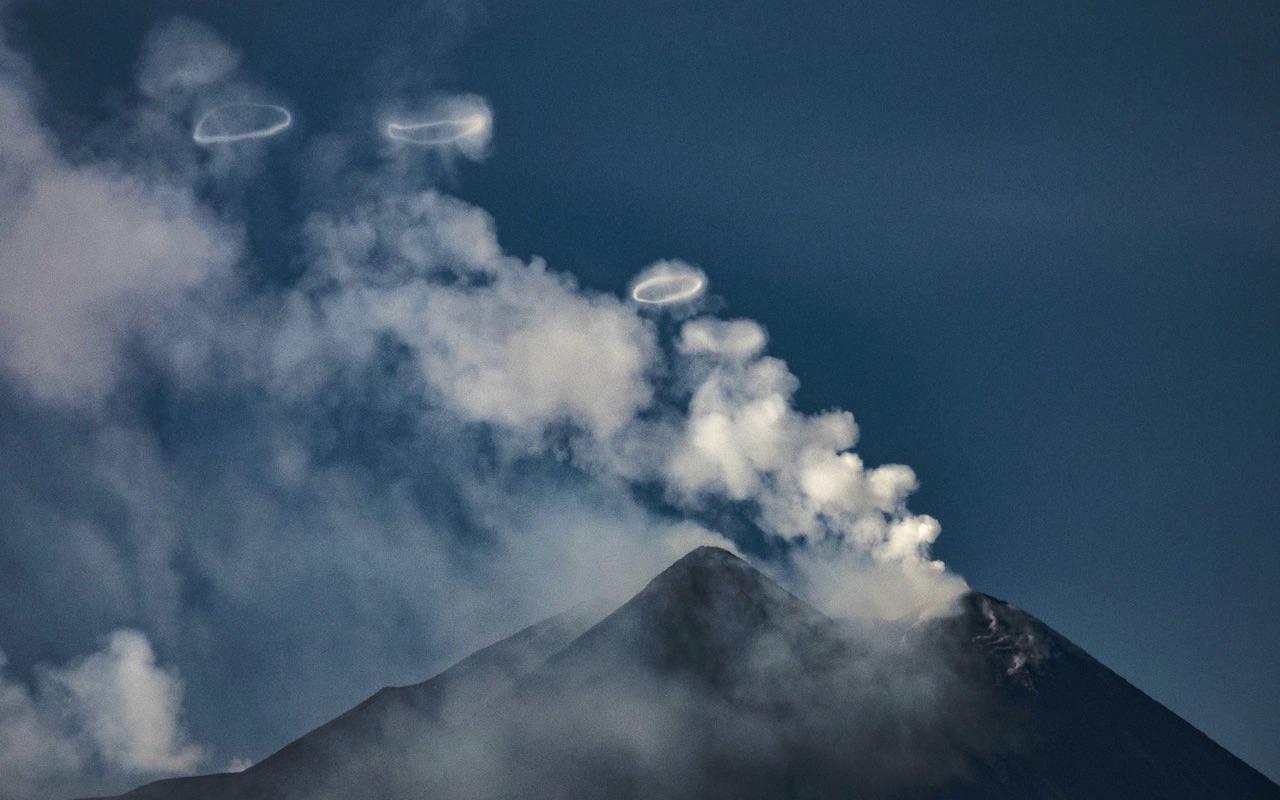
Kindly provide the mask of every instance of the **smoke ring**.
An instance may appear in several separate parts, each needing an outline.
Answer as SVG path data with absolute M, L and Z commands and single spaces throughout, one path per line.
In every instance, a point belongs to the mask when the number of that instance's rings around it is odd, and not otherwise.
M 699 295 L 705 287 L 705 280 L 702 276 L 694 274 L 659 274 L 640 281 L 632 289 L 632 297 L 636 302 L 653 305 L 667 305 L 692 299 Z
M 247 140 L 272 137 L 290 127 L 292 123 L 292 116 L 288 109 L 275 104 L 244 102 L 221 104 L 207 111 L 196 124 L 192 134 L 193 142 L 203 146 L 237 142 Z M 274 121 L 264 125 L 252 126 L 239 130 L 219 131 L 214 130 L 219 126 L 228 124 L 227 117 L 235 112 L 247 112 L 256 113 L 265 111 Z
M 390 139 L 418 145 L 434 146 L 448 144 L 482 134 L 488 126 L 488 117 L 484 114 L 479 113 L 456 119 L 435 120 L 419 123 L 389 123 L 386 128 L 386 134 Z

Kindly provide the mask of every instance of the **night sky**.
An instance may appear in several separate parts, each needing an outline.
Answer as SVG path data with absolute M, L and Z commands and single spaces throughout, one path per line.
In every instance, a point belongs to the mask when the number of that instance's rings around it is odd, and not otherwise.
M 38 3 L 9 8 L 8 44 L 29 57 L 44 82 L 43 119 L 66 139 L 94 124 L 128 93 L 142 40 L 154 21 L 179 12 L 212 26 L 295 111 L 298 124 L 272 157 L 287 158 L 308 134 L 368 126 L 372 92 L 433 88 L 484 95 L 495 113 L 492 153 L 483 163 L 459 164 L 445 179 L 450 192 L 491 212 L 503 247 L 520 257 L 541 256 L 591 289 L 620 293 L 640 267 L 677 256 L 705 269 L 722 315 L 757 319 L 801 383 L 802 409 L 850 408 L 863 429 L 858 451 L 868 463 L 905 462 L 921 477 L 911 508 L 938 517 L 944 530 L 933 553 L 977 588 L 1030 611 L 1270 777 L 1280 779 L 1280 641 L 1274 620 L 1280 601 L 1280 22 L 1276 3 L 1024 4 L 611 2 L 491 3 L 487 7 L 408 10 L 402 4 L 280 3 Z M 305 174 L 273 167 L 260 174 L 249 232 L 259 253 L 282 253 L 267 281 L 293 278 L 286 222 L 306 214 Z

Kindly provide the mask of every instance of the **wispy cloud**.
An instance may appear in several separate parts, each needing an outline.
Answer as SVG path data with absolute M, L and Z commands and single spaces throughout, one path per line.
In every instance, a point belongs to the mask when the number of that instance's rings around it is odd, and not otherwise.
M 185 17 L 176 17 L 156 25 L 148 37 L 138 69 L 138 87 L 144 93 L 152 97 L 162 98 L 168 95 L 185 94 L 223 79 L 240 64 L 241 54 L 223 42 L 214 31 L 202 23 Z

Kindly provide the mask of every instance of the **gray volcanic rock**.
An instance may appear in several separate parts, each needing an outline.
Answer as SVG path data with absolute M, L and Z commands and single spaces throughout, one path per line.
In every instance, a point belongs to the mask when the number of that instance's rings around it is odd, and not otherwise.
M 822 615 L 738 558 L 718 548 L 699 548 L 670 566 L 623 606 L 598 621 L 584 611 L 554 617 L 479 652 L 424 683 L 383 691 L 244 772 L 159 781 L 123 796 L 132 800 L 324 800 L 328 798 L 515 797 L 614 798 L 1280 798 L 1280 788 L 1034 618 L 984 594 L 966 595 L 956 615 L 926 624 L 853 628 Z

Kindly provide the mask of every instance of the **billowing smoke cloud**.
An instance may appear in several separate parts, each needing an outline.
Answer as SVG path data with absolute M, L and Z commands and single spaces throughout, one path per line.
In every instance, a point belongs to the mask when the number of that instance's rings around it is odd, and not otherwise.
M 390 332 L 413 350 L 415 362 L 432 393 L 461 419 L 498 425 L 536 447 L 546 430 L 566 422 L 589 433 L 593 441 L 607 441 L 653 401 L 647 374 L 657 356 L 656 336 L 649 325 L 612 297 L 579 291 L 569 277 L 549 271 L 540 261 L 527 265 L 500 253 L 491 217 L 478 209 L 429 191 L 389 202 L 380 199 L 345 211 L 340 217 L 314 216 L 307 229 L 317 241 L 319 262 L 338 272 L 332 285 L 316 294 L 329 335 L 346 341 L 357 353 L 368 352 L 375 338 Z
M 4 673 L 6 661 L 0 653 L 0 772 L 5 778 L 0 797 L 56 796 L 68 791 L 87 788 L 94 774 L 129 776 L 136 780 L 157 775 L 184 774 L 193 771 L 203 758 L 202 750 L 191 742 L 180 719 L 183 687 L 175 672 L 158 665 L 148 639 L 138 631 L 123 629 L 110 633 L 102 649 L 62 667 L 36 667 L 38 689 L 34 693 Z
M 23 425 L 0 428 L 0 625 L 8 652 L 25 669 L 52 647 L 68 660 L 105 632 L 128 625 L 147 633 L 114 635 L 107 650 L 66 671 L 47 671 L 44 686 L 70 700 L 105 771 L 185 772 L 199 757 L 176 726 L 179 693 L 170 673 L 155 666 L 150 643 L 188 680 L 188 717 L 212 764 L 262 754 L 386 684 L 417 680 L 477 646 L 587 597 L 626 593 L 693 545 L 734 545 L 713 521 L 731 518 L 777 546 L 766 568 L 834 612 L 862 618 L 912 620 L 945 612 L 965 585 L 928 554 L 939 523 L 905 507 L 917 477 L 904 465 L 868 467 L 852 452 L 858 429 L 849 412 L 802 413 L 792 402 L 798 383 L 755 322 L 693 315 L 708 278 L 683 262 L 662 262 L 641 275 L 624 298 L 580 287 L 571 276 L 504 254 L 488 213 L 424 185 L 424 173 L 405 166 L 406 142 L 383 143 L 388 165 L 371 173 L 332 156 L 324 184 L 307 197 L 316 210 L 289 230 L 302 273 L 285 281 L 245 245 L 241 182 L 225 180 L 236 160 L 270 157 L 235 146 L 200 149 L 189 138 L 192 104 L 144 102 L 149 155 L 72 162 L 38 120 L 23 82 L 7 68 L 0 81 L 0 344 L 0 408 Z M 154 33 L 138 76 L 143 96 L 189 91 L 216 100 L 236 63 L 233 50 L 194 23 L 173 22 Z M 488 147 L 492 117 L 483 99 L 459 98 L 395 120 L 403 129 L 484 115 L 484 128 L 432 146 L 475 159 Z M 3 695 L 18 708 L 8 729 L 44 731 L 43 701 L 11 680 Z M 151 687 L 129 693 L 161 711 L 143 712 L 100 687 L 128 673 L 134 664 Z M 81 746 L 51 745 L 40 752 L 75 769 Z M 681 306 L 683 324 L 645 313 L 650 304 Z M 374 136 L 331 151 L 379 148 Z M 121 727 L 145 727 L 150 739 L 130 740 Z
M 68 667 L 47 669 L 42 676 L 47 697 L 62 705 L 73 726 L 89 739 L 94 751 L 109 766 L 136 773 L 159 774 L 190 772 L 199 762 L 202 754 L 199 748 L 187 742 L 179 717 L 183 687 L 175 675 L 157 666 L 151 644 L 143 634 L 130 630 L 117 630 L 110 635 L 104 649 Z
M 326 334 L 294 337 L 314 342 L 343 341 L 354 354 L 370 352 L 377 337 L 391 333 L 410 350 L 431 395 L 463 420 L 491 425 L 529 456 L 548 447 L 548 436 L 563 436 L 576 463 L 598 475 L 603 462 L 618 480 L 657 480 L 673 503 L 692 510 L 710 504 L 747 504 L 754 522 L 766 532 L 801 544 L 798 563 L 812 582 L 827 578 L 810 560 L 830 561 L 829 549 L 881 572 L 876 581 L 902 585 L 892 606 L 838 602 L 841 611 L 899 616 L 942 612 L 965 585 L 927 555 L 940 529 L 935 519 L 906 512 L 905 498 L 918 487 L 914 472 L 899 464 L 868 469 L 851 450 L 858 432 L 851 413 L 835 411 L 809 417 L 791 404 L 798 382 L 781 360 L 764 355 L 766 334 L 755 322 L 698 317 L 682 324 L 671 358 L 662 364 L 656 329 L 622 302 L 581 290 L 540 263 L 524 264 L 500 253 L 491 219 L 481 211 L 431 192 L 349 208 L 341 217 L 314 216 L 308 229 L 320 240 L 318 261 L 337 273 L 318 296 Z M 650 376 L 661 370 L 680 375 L 683 389 L 662 397 Z M 851 598 L 864 594 L 861 582 L 848 581 Z M 677 275 L 665 262 L 659 274 Z M 837 592 L 817 592 L 835 602 Z
M 670 490 L 686 505 L 707 497 L 751 504 L 762 529 L 800 545 L 793 553 L 811 594 L 829 610 L 869 617 L 926 616 L 944 612 L 966 585 L 928 555 L 941 527 L 931 516 L 910 514 L 904 503 L 919 484 L 913 471 L 902 464 L 867 468 L 852 450 L 859 431 L 851 413 L 837 410 L 809 416 L 796 411 L 791 398 L 799 383 L 782 361 L 763 354 L 766 338 L 763 328 L 751 321 L 698 318 L 684 323 L 675 349 L 689 361 L 684 373 L 692 377 L 692 390 L 681 432 L 664 465 L 663 475 Z

